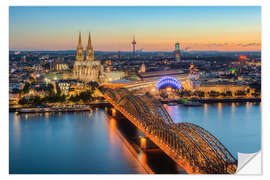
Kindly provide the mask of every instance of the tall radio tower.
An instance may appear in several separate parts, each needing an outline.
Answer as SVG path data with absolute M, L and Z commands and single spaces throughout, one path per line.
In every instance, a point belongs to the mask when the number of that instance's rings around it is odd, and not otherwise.
M 133 41 L 131 43 L 133 47 L 133 58 L 135 58 L 135 45 L 136 47 L 135 35 L 133 35 Z

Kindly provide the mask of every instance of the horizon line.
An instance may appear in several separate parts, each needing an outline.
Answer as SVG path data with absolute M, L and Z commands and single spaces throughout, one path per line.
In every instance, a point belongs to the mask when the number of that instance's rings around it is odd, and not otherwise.
M 246 50 L 239 51 L 237 50 L 233 51 L 229 51 L 215 50 L 194 50 L 190 51 L 180 50 L 183 52 L 194 52 L 198 51 L 205 52 L 261 52 L 261 50 L 248 50 L 244 51 Z M 16 50 L 13 49 L 8 51 L 75 51 L 76 53 L 76 48 L 75 50 L 73 49 L 57 50 Z M 153 50 L 154 51 L 149 50 L 151 51 L 141 51 L 144 52 L 174 52 L 175 50 L 170 51 L 168 50 L 155 50 L 157 51 Z M 94 50 L 94 51 L 98 52 L 96 51 L 103 52 L 119 52 L 119 51 L 120 50 Z M 132 51 L 120 51 L 120 52 L 131 52 L 132 54 Z

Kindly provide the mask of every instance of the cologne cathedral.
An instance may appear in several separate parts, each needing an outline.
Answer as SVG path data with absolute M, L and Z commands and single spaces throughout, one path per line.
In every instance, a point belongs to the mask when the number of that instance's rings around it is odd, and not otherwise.
M 94 51 L 91 42 L 91 36 L 89 32 L 88 44 L 86 48 L 86 56 L 84 56 L 84 50 L 82 45 L 81 34 L 80 32 L 79 36 L 79 40 L 76 52 L 76 57 L 73 68 L 73 78 L 81 80 L 87 82 L 91 81 L 95 81 L 99 83 L 103 83 L 105 80 L 104 68 L 100 62 L 94 59 Z

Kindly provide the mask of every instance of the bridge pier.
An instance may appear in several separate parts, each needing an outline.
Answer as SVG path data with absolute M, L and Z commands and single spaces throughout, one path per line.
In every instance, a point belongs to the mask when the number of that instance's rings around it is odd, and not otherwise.
M 117 112 L 118 111 L 114 108 L 111 108 L 111 113 L 113 117 L 115 117 Z
M 159 149 L 150 139 L 144 136 L 140 136 L 140 146 L 143 151 L 151 150 L 155 149 Z
M 111 116 L 115 118 L 116 117 L 123 118 L 124 117 L 121 112 L 120 112 L 116 109 L 112 107 L 112 108 L 107 109 L 107 111 Z

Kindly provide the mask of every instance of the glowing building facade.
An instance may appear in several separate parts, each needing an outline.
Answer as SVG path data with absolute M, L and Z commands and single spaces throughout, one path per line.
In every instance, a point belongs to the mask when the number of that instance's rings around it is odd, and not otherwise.
M 86 55 L 84 58 L 84 54 L 81 37 L 81 32 L 79 35 L 79 40 L 76 52 L 76 57 L 73 68 L 73 77 L 74 79 L 78 79 L 86 82 L 93 81 L 95 81 L 101 83 L 105 81 L 105 79 L 104 68 L 100 62 L 94 59 L 94 51 L 92 46 L 90 33 L 89 32 L 88 44 L 86 50 Z
M 146 67 L 144 63 L 143 63 L 140 68 L 139 73 L 143 73 L 146 72 Z

